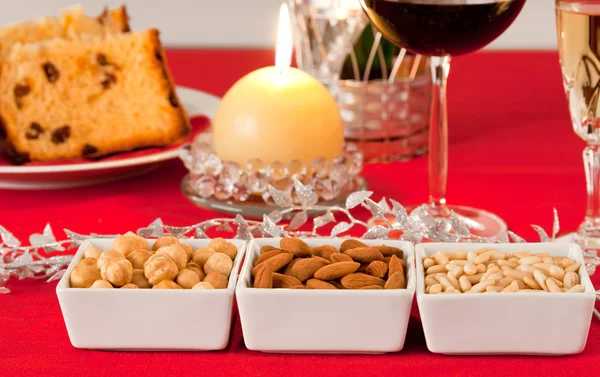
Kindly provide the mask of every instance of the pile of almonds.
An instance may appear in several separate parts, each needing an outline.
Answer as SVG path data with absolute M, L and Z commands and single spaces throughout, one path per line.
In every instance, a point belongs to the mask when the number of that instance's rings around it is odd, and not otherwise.
M 124 235 L 116 237 L 111 249 L 103 251 L 93 246 L 88 247 L 84 252 L 84 257 L 70 274 L 70 284 L 72 288 L 116 288 L 189 289 L 226 289 L 237 251 L 236 246 L 221 238 L 211 240 L 208 247 L 194 251 L 190 245 L 180 243 L 176 237 L 166 236 L 157 239 L 151 249 L 147 240 L 129 231 Z
M 578 273 L 581 264 L 564 256 L 550 256 L 544 253 L 535 254 L 530 251 L 506 253 L 488 248 L 471 251 L 460 250 L 453 253 L 437 252 L 429 257 L 424 257 L 423 264 L 425 271 L 425 293 L 431 294 L 448 293 L 484 293 L 497 292 L 504 293 L 525 291 L 556 292 L 583 292 Z
M 261 255 L 256 259 L 252 272 L 254 288 L 328 289 L 399 289 L 406 288 L 405 264 L 402 258 L 404 253 L 401 249 L 384 245 L 371 247 L 357 240 L 345 240 L 338 251 L 336 247 L 329 245 L 324 245 L 311 248 L 302 239 L 286 237 L 281 239 L 279 248 L 266 245 L 261 247 Z

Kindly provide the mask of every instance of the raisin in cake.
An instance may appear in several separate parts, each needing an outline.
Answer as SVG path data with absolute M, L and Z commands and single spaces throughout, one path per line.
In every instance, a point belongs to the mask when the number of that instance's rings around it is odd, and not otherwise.
M 86 34 L 103 35 L 111 33 L 120 33 L 130 31 L 129 18 L 124 6 L 111 10 L 105 9 L 102 14 L 95 18 L 87 16 L 79 5 L 68 9 L 62 13 L 61 18 L 49 16 L 36 21 L 32 21 L 24 22 L 8 26 L 0 29 L 0 57 L 6 56 L 9 53 L 12 46 L 18 43 L 25 44 L 39 42 L 56 38 L 74 38 L 82 34 Z
M 152 29 L 139 33 L 109 34 L 102 36 L 84 35 L 72 40 L 59 39 L 28 45 L 15 45 L 1 63 L 0 78 L 0 111 L 6 140 L 10 145 L 15 162 L 97 157 L 152 146 L 165 146 L 185 137 L 189 131 L 189 120 L 177 97 L 167 66 L 157 30 Z

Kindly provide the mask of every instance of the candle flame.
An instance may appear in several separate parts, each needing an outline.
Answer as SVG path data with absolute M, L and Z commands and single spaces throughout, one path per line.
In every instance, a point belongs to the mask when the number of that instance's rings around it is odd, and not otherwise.
M 292 48 L 292 34 L 290 20 L 289 9 L 287 3 L 282 3 L 280 10 L 279 23 L 276 53 L 275 65 L 279 70 L 282 73 L 291 66 Z

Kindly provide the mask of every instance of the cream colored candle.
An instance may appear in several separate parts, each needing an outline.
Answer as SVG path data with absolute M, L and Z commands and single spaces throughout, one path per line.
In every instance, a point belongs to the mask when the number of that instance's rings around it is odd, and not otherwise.
M 298 69 L 289 67 L 291 59 L 291 34 L 288 9 L 284 3 L 281 10 L 277 53 L 276 66 L 259 69 L 240 79 L 224 96 L 219 107 L 213 123 L 213 147 L 216 153 L 222 160 L 236 162 L 242 166 L 250 160 L 257 158 L 265 162 L 279 161 L 287 163 L 293 160 L 298 160 L 308 165 L 317 158 L 324 157 L 331 160 L 342 152 L 344 140 L 342 119 L 336 102 L 327 89 L 317 80 L 308 74 Z

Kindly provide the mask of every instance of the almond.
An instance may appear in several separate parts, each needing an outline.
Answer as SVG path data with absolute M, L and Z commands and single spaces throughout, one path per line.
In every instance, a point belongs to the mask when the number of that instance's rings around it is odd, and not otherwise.
M 307 258 L 305 259 L 299 259 L 293 266 L 290 270 L 290 274 L 296 278 L 301 281 L 305 281 L 313 277 L 316 271 L 331 263 L 321 258 Z
M 255 266 L 261 263 L 270 258 L 280 254 L 285 253 L 285 251 L 277 249 L 273 249 L 266 252 L 262 254 L 258 257 L 254 263 L 254 267 Z
M 358 240 L 353 239 L 350 239 L 343 241 L 340 247 L 340 250 L 342 253 L 347 250 L 357 248 L 367 247 L 367 245 L 362 242 Z
M 383 260 L 384 257 L 378 249 L 374 247 L 362 247 L 358 248 L 355 248 L 347 250 L 343 252 L 346 255 L 350 256 L 353 260 L 364 263 L 369 263 L 375 260 Z
M 273 286 L 273 274 L 271 270 L 267 268 L 262 268 L 257 271 L 254 281 L 253 287 L 256 288 L 272 288 Z
M 388 269 L 389 271 L 389 276 L 393 275 L 396 272 L 400 271 L 404 272 L 404 271 L 401 259 L 395 255 L 390 258 Z
M 383 245 L 375 247 L 382 253 L 382 255 L 385 257 L 396 255 L 400 258 L 403 258 L 403 250 L 399 248 Z
M 358 270 L 355 272 L 360 272 L 365 273 L 367 268 L 369 264 L 367 263 L 362 263 Z
M 324 261 L 322 262 L 326 264 L 325 265 L 331 264 L 332 262 L 328 259 L 322 257 L 316 256 L 312 256 L 313 259 L 318 259 L 316 260 Z
M 306 287 L 313 289 L 337 289 L 335 286 L 327 282 L 317 279 L 312 278 L 314 279 L 309 279 L 306 283 Z
M 341 280 L 341 284 L 347 289 L 362 289 L 369 286 L 375 285 L 384 286 L 385 281 L 379 278 L 368 275 L 361 273 L 353 273 L 343 277 Z
M 371 286 L 366 286 L 360 289 L 385 289 L 382 286 L 378 285 L 369 285 Z
M 388 270 L 388 267 L 386 263 L 382 261 L 373 261 L 368 265 L 366 269 L 366 273 L 369 275 L 381 278 L 383 278 L 386 274 Z
M 331 254 L 340 253 L 338 249 L 333 246 L 329 245 L 321 245 L 323 246 L 318 246 L 311 249 L 311 252 L 313 256 L 317 256 L 322 257 L 326 259 L 330 259 Z
M 297 238 L 285 237 L 280 240 L 280 246 L 283 250 L 291 253 L 298 257 L 307 257 L 311 255 L 311 250 L 309 246 L 303 241 Z
M 343 262 L 346 261 L 351 262 L 355 261 L 349 256 L 344 254 L 338 253 L 334 253 L 336 254 L 331 254 L 330 259 L 333 263 Z
M 385 289 L 399 289 L 406 288 L 406 281 L 403 272 L 398 271 L 390 276 L 384 286 Z
M 307 286 L 303 285 L 295 285 L 297 286 L 288 287 L 291 289 L 308 289 Z
M 273 284 L 273 288 L 289 288 L 293 286 L 302 285 L 302 282 L 296 278 L 292 276 L 277 273 L 273 273 L 272 276 Z
M 290 253 L 283 253 L 272 257 L 257 265 L 256 265 L 252 271 L 253 275 L 257 273 L 260 268 L 268 268 L 271 272 L 275 272 L 286 266 L 289 262 L 293 259 L 294 255 Z
M 338 289 L 344 289 L 343 285 L 337 280 L 332 280 L 334 281 L 329 281 L 329 283 Z
M 323 267 L 318 270 L 314 273 L 314 277 L 318 279 L 325 280 L 334 280 L 343 277 L 356 271 L 360 266 L 360 264 L 356 262 L 345 261 L 343 262 L 333 263 L 329 265 Z
M 278 248 L 275 247 L 270 245 L 262 245 L 260 249 L 260 253 L 263 254 L 267 252 Z
M 299 258 L 295 258 L 290 262 L 289 262 L 285 269 L 283 273 L 287 275 L 291 275 L 291 270 L 295 264 L 301 260 L 303 260 Z

